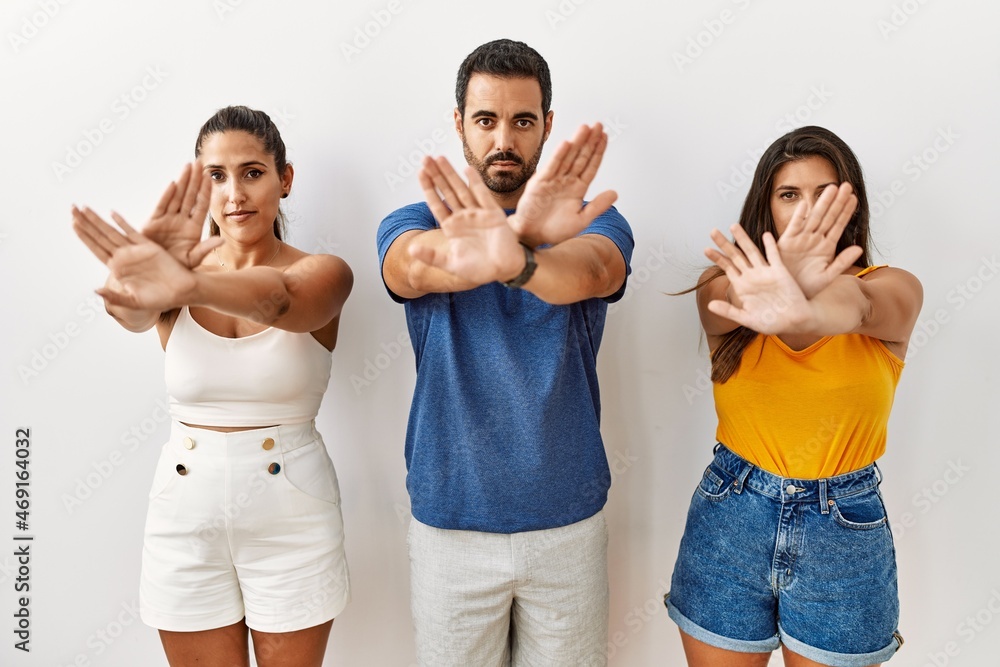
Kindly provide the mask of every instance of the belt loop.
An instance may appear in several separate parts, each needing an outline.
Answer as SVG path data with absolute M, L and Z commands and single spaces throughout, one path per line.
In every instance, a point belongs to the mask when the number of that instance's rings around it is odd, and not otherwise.
M 878 463 L 873 462 L 872 464 L 875 474 L 878 485 L 880 485 L 882 481 L 883 477 L 880 469 L 877 464 Z
M 829 514 L 829 505 L 827 495 L 827 479 L 819 479 L 819 499 L 821 507 L 821 514 Z
M 722 446 L 723 445 L 719 442 L 718 442 L 714 445 L 713 450 L 713 454 L 717 454 Z
M 747 464 L 738 476 L 736 481 L 734 484 L 734 490 L 737 494 L 741 494 L 746 480 L 753 468 L 753 465 Z

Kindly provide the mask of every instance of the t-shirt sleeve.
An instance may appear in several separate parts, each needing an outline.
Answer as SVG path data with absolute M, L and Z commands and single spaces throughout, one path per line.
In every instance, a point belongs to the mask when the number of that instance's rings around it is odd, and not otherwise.
M 387 252 L 394 241 L 405 232 L 413 230 L 425 231 L 434 229 L 438 226 L 426 203 L 421 202 L 403 207 L 390 214 L 380 223 L 377 233 L 377 246 L 380 276 L 384 276 L 382 269 Z M 382 278 L 383 282 L 390 297 L 398 303 L 404 303 L 408 300 L 399 296 L 390 290 Z
M 612 303 L 620 300 L 625 293 L 628 275 L 632 272 L 630 264 L 634 247 L 634 241 L 632 231 L 628 223 L 615 207 L 611 207 L 605 212 L 598 216 L 581 234 L 597 234 L 605 236 L 613 241 L 621 252 L 625 262 L 626 276 L 620 287 L 614 294 L 604 297 L 605 301 Z

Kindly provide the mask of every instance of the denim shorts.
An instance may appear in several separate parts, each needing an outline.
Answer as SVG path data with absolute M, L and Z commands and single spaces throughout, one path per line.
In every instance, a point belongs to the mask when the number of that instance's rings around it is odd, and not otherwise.
M 878 486 L 880 480 L 874 464 L 851 473 L 819 480 L 787 479 L 759 469 L 720 444 L 692 499 L 666 603 L 669 615 L 686 635 L 718 648 L 746 653 L 771 652 L 783 644 L 793 652 L 831 667 L 861 667 L 888 660 L 903 643 L 897 631 L 899 609 L 894 544 Z

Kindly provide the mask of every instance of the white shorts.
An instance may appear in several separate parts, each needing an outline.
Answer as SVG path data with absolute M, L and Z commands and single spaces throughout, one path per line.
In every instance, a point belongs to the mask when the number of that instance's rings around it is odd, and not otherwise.
M 565 527 L 509 534 L 439 529 L 411 519 L 408 536 L 411 571 L 411 602 L 418 664 L 422 667 L 489 667 L 545 665 L 552 667 L 604 667 L 608 660 L 609 588 L 607 570 L 607 529 L 603 510 L 591 517 Z
M 145 530 L 140 588 L 140 616 L 146 624 L 167 631 L 201 631 L 230 625 L 244 618 L 251 629 L 272 633 L 296 631 L 321 624 L 337 616 L 351 599 L 337 476 L 323 442 L 312 422 L 229 433 L 194 428 L 173 422 L 169 443 L 165 444 L 154 475 Z

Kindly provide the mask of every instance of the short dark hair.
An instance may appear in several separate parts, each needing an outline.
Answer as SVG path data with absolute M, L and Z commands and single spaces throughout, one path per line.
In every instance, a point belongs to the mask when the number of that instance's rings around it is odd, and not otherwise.
M 204 140 L 212 134 L 230 131 L 243 131 L 259 139 L 266 153 L 273 156 L 279 176 L 284 176 L 287 166 L 286 147 L 275 124 L 265 112 L 242 106 L 228 106 L 217 111 L 201 128 L 196 141 L 195 156 L 200 157 Z M 284 237 L 285 215 L 279 210 L 278 216 L 273 224 L 274 235 L 280 240 Z M 219 229 L 214 220 L 210 224 L 210 234 L 215 235 L 219 234 Z
M 547 115 L 550 109 L 552 96 L 550 71 L 546 62 L 539 53 L 525 43 L 506 39 L 499 39 L 480 46 L 467 56 L 459 68 L 456 85 L 456 101 L 460 114 L 464 117 L 465 106 L 468 84 L 473 74 L 479 73 L 504 78 L 531 78 L 538 81 L 542 94 L 542 115 Z

